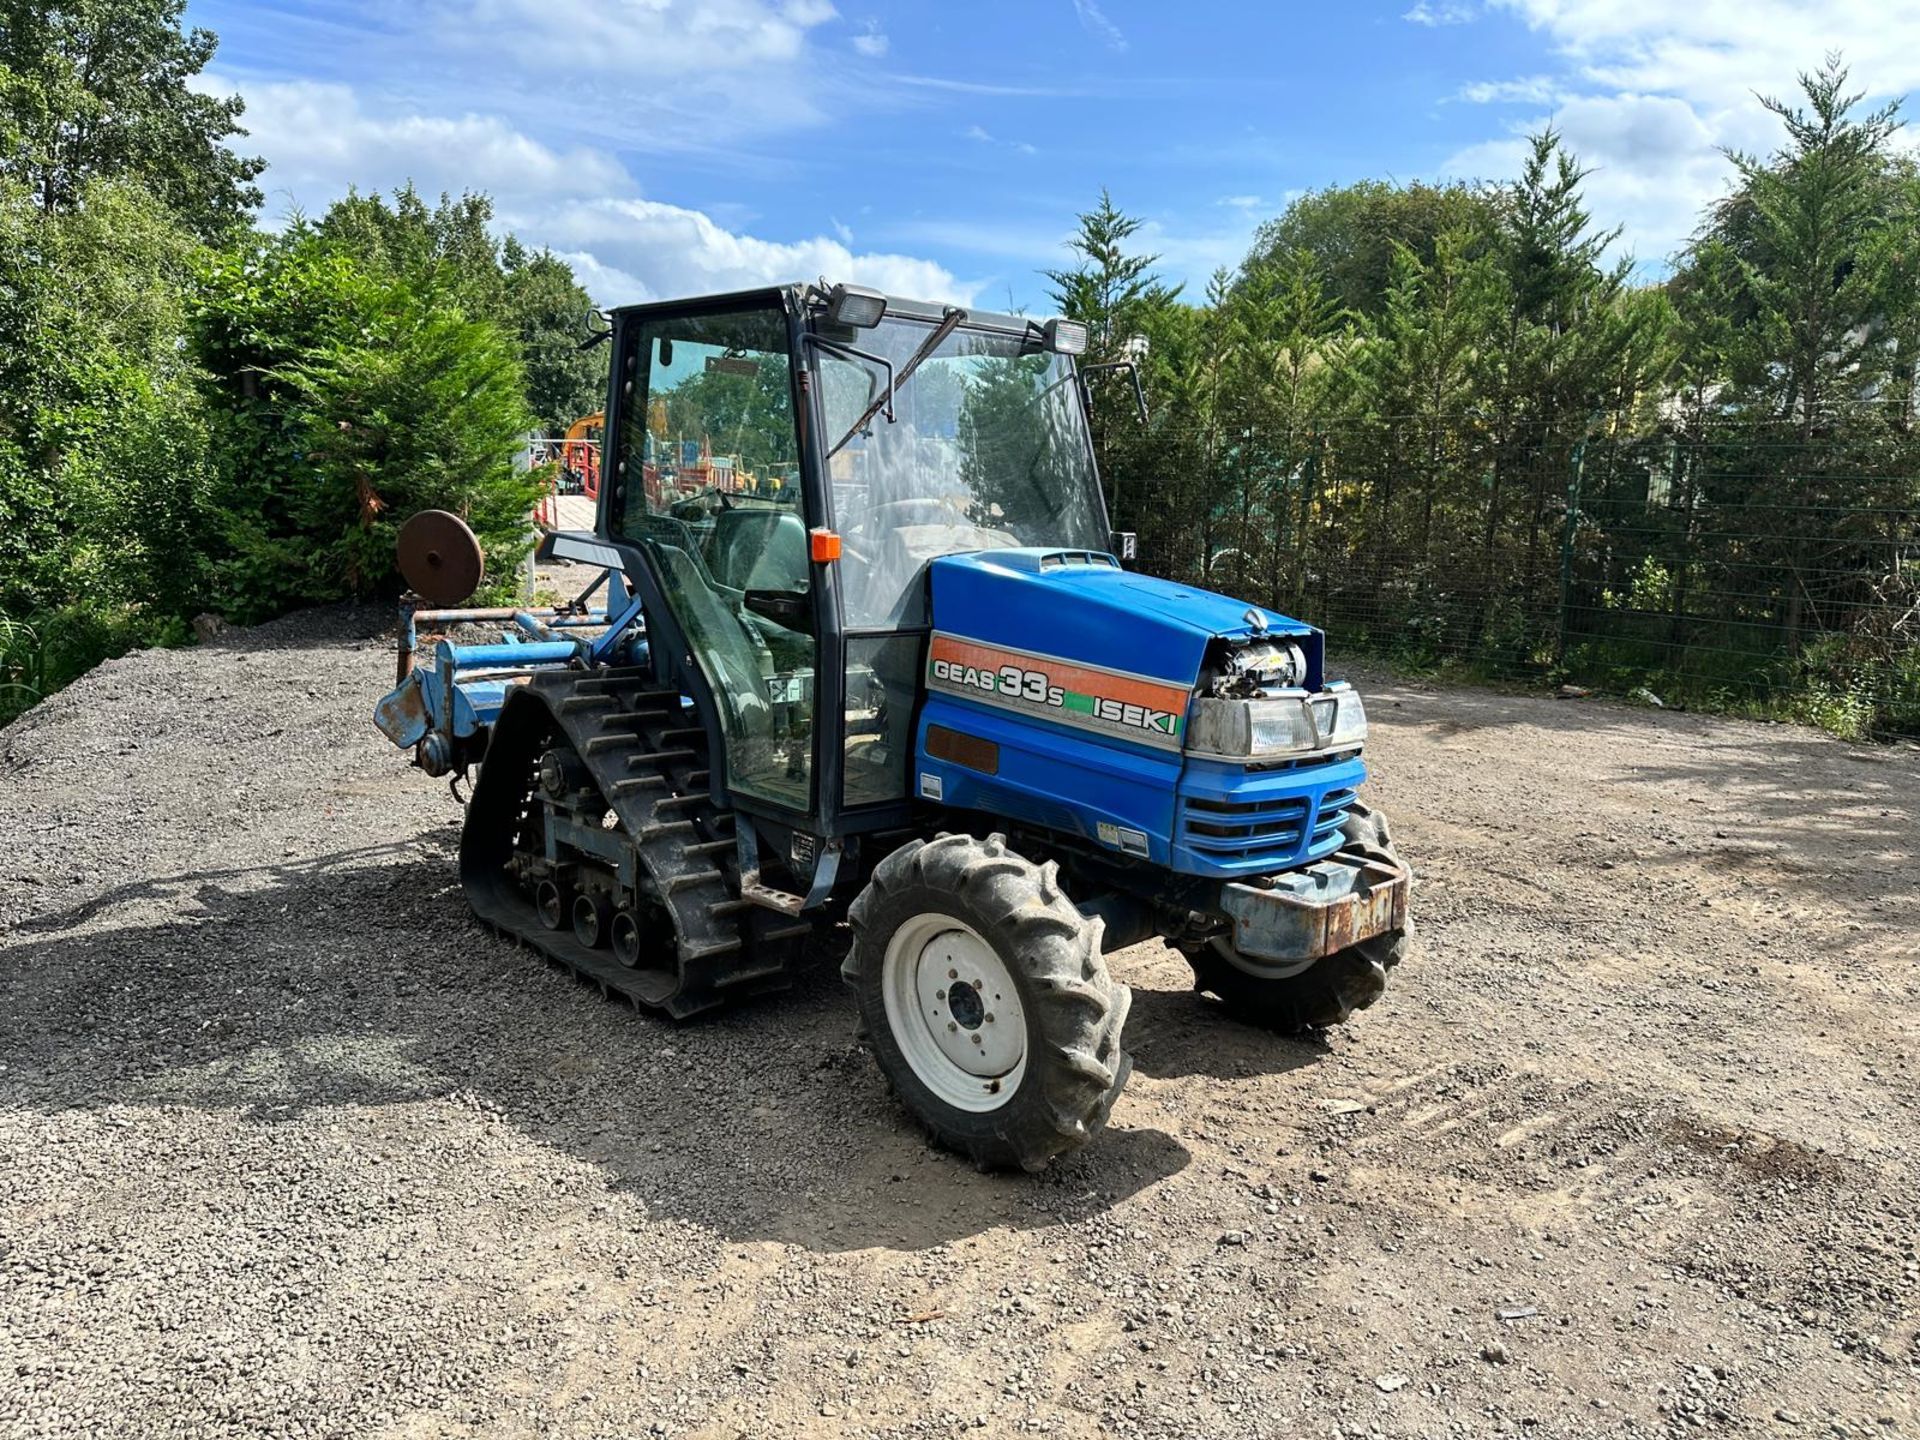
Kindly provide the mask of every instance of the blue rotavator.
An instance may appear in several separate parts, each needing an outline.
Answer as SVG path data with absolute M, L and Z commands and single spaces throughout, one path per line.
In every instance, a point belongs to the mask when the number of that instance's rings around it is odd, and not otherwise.
M 1089 438 L 1084 375 L 1080 326 L 914 304 L 847 286 L 791 287 L 615 311 L 603 476 L 595 532 L 555 536 L 554 553 L 599 567 L 598 598 L 531 612 L 408 612 L 401 685 L 380 703 L 379 726 L 434 775 L 478 767 L 461 846 L 462 882 L 479 917 L 616 992 L 677 1017 L 784 986 L 804 940 L 825 922 L 851 920 L 844 971 L 881 1070 L 937 1140 L 985 1165 L 1037 1168 L 1101 1128 L 1131 1068 L 1122 1039 L 1130 992 L 1109 977 L 1105 953 L 1156 936 L 1175 944 L 1231 1015 L 1286 1030 L 1334 1024 L 1378 997 L 1405 944 L 1409 883 L 1380 816 L 1359 801 L 1367 723 L 1359 695 L 1326 677 L 1322 634 L 1282 615 L 1123 569 L 1132 537 L 1111 537 Z M 457 603 L 479 578 L 470 539 L 450 516 L 422 516 L 403 535 L 403 573 L 428 602 Z M 433 665 L 411 666 L 416 621 L 510 620 L 501 644 L 437 646 Z

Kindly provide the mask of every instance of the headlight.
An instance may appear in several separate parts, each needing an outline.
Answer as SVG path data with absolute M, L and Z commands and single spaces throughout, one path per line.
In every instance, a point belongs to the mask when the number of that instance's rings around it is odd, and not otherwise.
M 1342 684 L 1316 693 L 1297 693 L 1258 699 L 1201 698 L 1194 701 L 1188 747 L 1198 752 L 1238 759 L 1262 758 L 1314 753 L 1356 747 L 1367 738 L 1367 721 L 1360 696 Z

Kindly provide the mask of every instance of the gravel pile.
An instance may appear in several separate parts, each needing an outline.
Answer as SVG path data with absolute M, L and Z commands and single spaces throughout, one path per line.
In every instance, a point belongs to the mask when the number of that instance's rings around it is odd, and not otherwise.
M 453 878 L 459 807 L 386 745 L 368 718 L 392 671 L 386 613 L 335 609 L 107 665 L 0 733 L 0 1434 L 31 1436 L 1287 1436 L 1920 1435 L 1920 1065 L 1920 759 L 1785 728 L 1375 681 L 1375 793 L 1419 873 L 1420 945 L 1383 1003 L 1325 1041 L 1282 1040 L 1238 1026 L 1189 991 L 1177 956 L 1142 946 L 1114 964 L 1134 989 L 1135 1078 L 1098 1144 L 1039 1178 L 984 1177 L 924 1148 L 853 1041 L 851 1007 L 824 952 L 788 997 L 683 1027 L 618 1007 L 471 924 Z

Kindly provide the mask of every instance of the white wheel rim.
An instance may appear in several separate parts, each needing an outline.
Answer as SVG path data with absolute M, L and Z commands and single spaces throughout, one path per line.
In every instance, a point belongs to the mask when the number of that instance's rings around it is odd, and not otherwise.
M 913 1074 L 941 1101 L 974 1114 L 993 1111 L 1008 1103 L 1020 1087 L 1027 1061 L 1027 1028 L 1020 994 L 1009 968 L 971 926 L 949 916 L 926 912 L 899 927 L 890 940 L 883 960 L 882 989 L 890 1031 Z

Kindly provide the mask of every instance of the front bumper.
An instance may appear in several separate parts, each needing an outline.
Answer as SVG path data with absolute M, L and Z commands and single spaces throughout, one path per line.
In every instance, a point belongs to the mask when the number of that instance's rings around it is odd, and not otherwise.
M 1389 851 L 1378 846 L 1350 844 L 1328 857 L 1300 869 L 1222 886 L 1220 906 L 1233 923 L 1232 949 L 1251 961 L 1289 968 L 1332 954 L 1362 941 L 1406 927 L 1411 884 L 1410 870 Z

